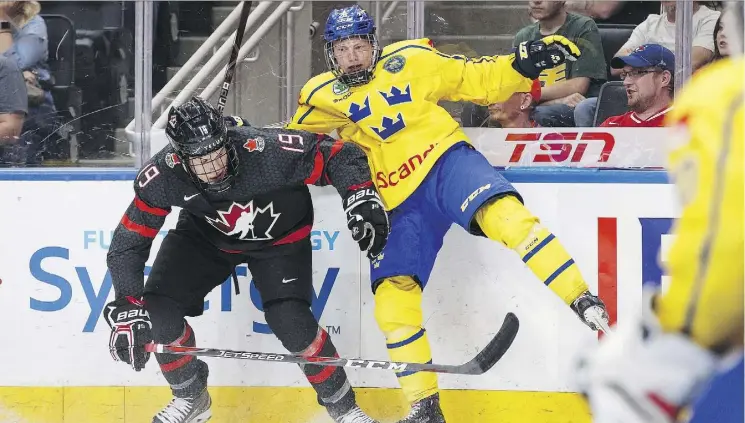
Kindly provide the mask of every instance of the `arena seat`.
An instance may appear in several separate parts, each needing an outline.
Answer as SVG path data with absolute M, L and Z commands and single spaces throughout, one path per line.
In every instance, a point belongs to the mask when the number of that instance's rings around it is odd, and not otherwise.
M 628 24 L 598 24 L 598 28 L 600 33 L 607 69 L 608 81 L 617 81 L 618 77 L 611 76 L 610 71 L 610 61 L 618 51 L 628 40 L 635 27 L 637 26 Z
M 75 57 L 76 53 L 75 28 L 73 21 L 64 15 L 54 14 L 40 14 L 47 26 L 48 38 L 48 62 L 53 79 L 52 94 L 55 106 L 58 112 L 58 116 L 64 123 L 64 128 L 58 131 L 60 136 L 67 139 L 70 145 L 70 157 L 73 161 L 77 159 L 77 135 L 80 131 L 80 118 L 82 107 L 82 94 L 80 88 L 75 85 Z
M 595 115 L 593 122 L 593 127 L 602 124 L 608 117 L 621 115 L 627 112 L 629 109 L 627 105 L 628 100 L 625 87 L 621 81 L 611 81 L 605 83 L 601 88 L 598 99 Z

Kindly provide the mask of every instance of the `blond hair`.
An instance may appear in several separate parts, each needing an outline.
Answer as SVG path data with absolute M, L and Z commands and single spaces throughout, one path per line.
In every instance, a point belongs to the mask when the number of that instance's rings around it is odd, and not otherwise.
M 0 7 L 4 8 L 9 20 L 18 28 L 22 28 L 24 26 L 34 17 L 39 14 L 41 7 L 38 1 L 4 1 L 0 3 Z

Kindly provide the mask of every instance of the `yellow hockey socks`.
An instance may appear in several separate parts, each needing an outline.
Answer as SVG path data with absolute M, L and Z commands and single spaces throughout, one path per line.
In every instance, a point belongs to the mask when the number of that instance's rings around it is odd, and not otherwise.
M 589 289 L 573 259 L 554 235 L 539 223 L 539 219 L 531 214 L 523 204 L 514 196 L 505 196 L 482 207 L 476 214 L 475 219 L 486 236 L 491 239 L 500 242 L 518 253 L 521 258 L 537 277 L 568 305 L 572 304 L 576 298 Z
M 409 276 L 396 276 L 384 280 L 378 287 L 375 294 L 375 318 L 386 339 L 389 355 L 392 361 L 398 361 L 420 363 L 431 363 L 432 355 L 426 332 L 422 326 L 423 318 L 421 305 L 422 297 L 422 291 L 419 285 Z M 407 400 L 411 403 L 415 402 L 438 392 L 437 377 L 434 373 L 405 371 L 396 373 Z

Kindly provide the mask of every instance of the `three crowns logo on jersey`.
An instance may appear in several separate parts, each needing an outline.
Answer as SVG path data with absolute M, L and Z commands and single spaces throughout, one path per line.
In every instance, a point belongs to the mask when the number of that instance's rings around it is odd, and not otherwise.
M 406 127 L 403 115 L 400 111 L 395 117 L 383 116 L 380 125 L 369 127 L 383 140 L 385 140 Z M 388 106 L 392 106 L 412 102 L 412 92 L 410 83 L 403 88 L 395 86 L 391 87 L 388 92 L 384 91 L 378 91 L 378 94 L 384 99 Z M 362 105 L 351 101 L 348 111 L 348 117 L 352 122 L 357 123 L 374 115 L 370 103 L 370 95 L 366 95 Z
M 226 211 L 218 210 L 218 219 L 213 219 L 205 216 L 206 221 L 217 229 L 229 236 L 233 236 L 243 240 L 253 241 L 270 240 L 274 238 L 271 234 L 271 230 L 282 213 L 275 213 L 272 202 L 262 208 L 254 206 L 254 201 L 252 200 L 245 204 L 241 204 L 233 202 Z

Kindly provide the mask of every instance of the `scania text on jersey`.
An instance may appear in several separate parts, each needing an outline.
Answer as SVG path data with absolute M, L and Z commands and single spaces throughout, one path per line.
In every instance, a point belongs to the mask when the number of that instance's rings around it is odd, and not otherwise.
M 71 249 L 59 246 L 45 246 L 35 251 L 29 259 L 28 268 L 32 277 L 40 283 L 29 297 L 29 305 L 32 310 L 44 312 L 55 312 L 65 309 L 74 301 L 74 291 L 73 286 L 79 283 L 82 289 L 89 309 L 89 313 L 83 325 L 82 332 L 93 332 L 96 328 L 106 303 L 113 298 L 113 287 L 110 273 L 107 269 L 102 277 L 95 277 L 94 269 L 105 269 L 105 257 L 93 265 L 73 266 L 75 278 L 64 277 L 69 273 L 60 271 L 58 260 L 71 261 Z M 340 270 L 338 267 L 327 267 L 322 285 L 318 291 L 313 290 L 312 312 L 318 320 L 323 313 Z M 311 238 L 314 250 L 333 250 L 340 231 L 313 231 Z M 231 312 L 233 307 L 233 292 L 232 281 L 229 277 L 219 286 L 220 296 L 219 312 Z M 83 249 L 103 247 L 110 239 L 104 240 L 104 231 L 84 231 Z M 252 279 L 250 285 L 250 294 L 251 302 L 259 311 L 263 311 L 260 296 Z M 253 322 L 253 331 L 267 335 L 272 333 L 266 324 L 261 322 Z M 247 277 L 249 273 L 246 265 L 242 265 L 235 268 L 237 276 Z M 144 268 L 144 277 L 148 276 L 151 270 L 150 265 Z M 210 301 L 206 299 L 204 307 L 205 311 L 210 310 Z M 162 236 L 168 231 L 161 231 Z

